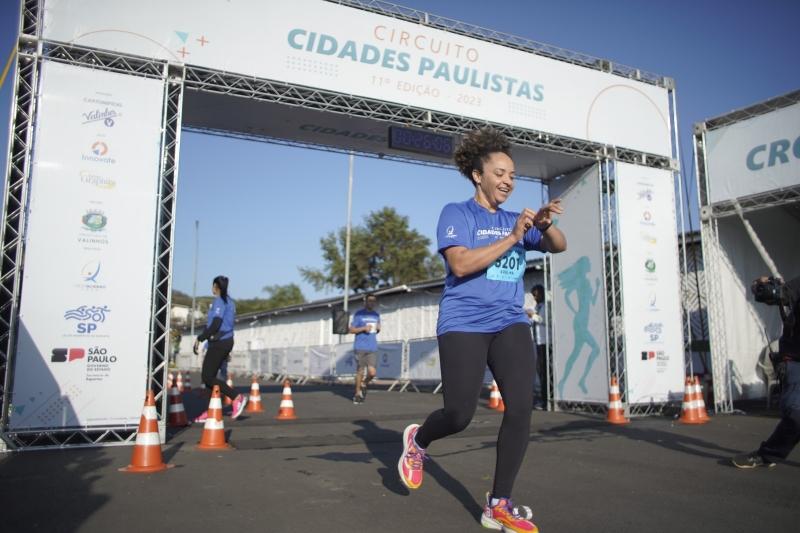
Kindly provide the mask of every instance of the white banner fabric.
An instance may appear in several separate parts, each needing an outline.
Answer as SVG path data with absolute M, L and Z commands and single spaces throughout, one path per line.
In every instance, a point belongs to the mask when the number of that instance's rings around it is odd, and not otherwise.
M 603 259 L 600 204 L 599 171 L 596 166 L 571 174 L 550 184 L 550 197 L 562 199 L 566 211 L 556 222 L 567 238 L 568 247 L 565 252 L 552 255 L 553 354 L 555 387 L 554 396 L 557 401 L 606 402 L 608 398 L 606 311 L 603 277 Z
M 305 348 L 301 347 L 284 348 L 286 354 L 285 373 L 298 376 L 305 376 L 307 373 L 307 365 L 306 361 Z
M 270 369 L 272 373 L 279 374 L 286 374 L 286 357 L 285 348 L 272 348 L 270 351 Z
M 709 204 L 753 195 L 800 185 L 800 103 L 788 107 L 710 131 L 705 136 L 706 147 L 707 176 L 709 191 Z
M 332 375 L 332 348 L 329 344 L 322 346 L 314 346 L 308 348 L 309 366 L 309 376 L 314 377 L 324 377 Z
M 353 343 L 336 344 L 334 356 L 335 360 L 334 367 L 336 376 L 355 375 L 357 368 L 355 356 L 353 349 Z
M 42 61 L 26 241 L 25 269 L 23 274 L 10 427 L 16 429 L 136 425 L 139 421 L 147 379 L 152 280 L 164 82 L 160 81 Z
M 376 358 L 377 360 L 376 377 L 383 379 L 400 379 L 402 375 L 403 344 L 400 342 L 395 343 L 379 343 Z
M 409 369 L 407 378 L 413 380 L 428 381 L 441 382 L 441 373 L 438 346 L 438 341 L 434 339 L 415 341 L 409 341 Z
M 228 364 L 228 371 L 234 375 L 242 375 L 248 373 L 252 370 L 251 366 L 251 361 L 249 352 L 232 352 L 230 361 Z
M 620 242 L 620 268 L 623 300 L 628 402 L 632 404 L 681 400 L 684 390 L 684 360 L 680 297 L 681 291 L 680 283 L 673 175 L 671 171 L 618 163 L 616 167 L 616 189 L 618 222 Z
M 258 0 L 205 3 L 201 9 L 194 0 L 116 2 L 112 10 L 104 0 L 46 0 L 43 35 L 47 39 L 68 42 L 355 95 L 625 147 L 665 156 L 672 156 L 668 90 L 615 75 L 414 23 L 320 0 L 295 0 L 291 2 L 265 2 Z

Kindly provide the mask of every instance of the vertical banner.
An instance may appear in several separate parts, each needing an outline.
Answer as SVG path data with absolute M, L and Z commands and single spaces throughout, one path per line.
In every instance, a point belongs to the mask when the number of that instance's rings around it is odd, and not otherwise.
M 568 242 L 568 251 L 552 255 L 552 287 L 554 388 L 555 401 L 592 402 L 607 402 L 607 346 L 605 297 L 602 280 L 603 274 L 603 259 L 600 202 L 599 171 L 596 165 L 589 169 L 578 171 L 552 183 L 550 187 L 550 198 L 562 198 L 566 212 L 557 221 L 558 227 L 564 232 Z
M 616 177 L 617 208 L 620 243 L 620 265 L 623 299 L 628 403 L 633 404 L 679 400 L 683 393 L 684 360 L 680 302 L 681 289 L 680 284 L 673 175 L 671 171 L 618 163 Z
M 29 205 L 10 425 L 11 429 L 22 429 L 134 425 L 138 422 L 147 379 L 147 369 L 163 100 L 164 82 L 44 61 L 42 67 Z

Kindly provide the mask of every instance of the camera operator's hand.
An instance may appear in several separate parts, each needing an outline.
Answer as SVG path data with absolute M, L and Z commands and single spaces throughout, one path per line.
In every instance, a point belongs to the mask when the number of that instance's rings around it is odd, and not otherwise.
M 758 284 L 764 284 L 770 279 L 766 276 L 761 276 L 753 281 L 751 285 L 751 291 L 755 296 L 757 288 Z
M 786 377 L 788 363 L 781 358 L 779 359 L 772 360 L 774 371 L 778 380 L 783 383 Z

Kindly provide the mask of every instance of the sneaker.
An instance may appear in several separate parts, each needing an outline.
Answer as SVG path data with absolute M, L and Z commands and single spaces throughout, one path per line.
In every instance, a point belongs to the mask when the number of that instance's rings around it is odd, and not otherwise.
M 205 411 L 202 413 L 193 420 L 194 423 L 201 423 L 205 422 L 208 418 L 208 411 Z
M 418 489 L 421 486 L 423 478 L 423 463 L 427 456 L 425 450 L 417 447 L 415 443 L 414 439 L 419 427 L 419 424 L 411 424 L 405 428 L 403 435 L 403 452 L 398 463 L 398 469 L 401 480 L 406 487 L 412 490 Z
M 363 397 L 357 394 L 355 395 L 354 395 L 352 400 L 353 402 L 353 404 L 360 404 L 364 402 Z
M 491 495 L 488 491 L 486 494 L 486 503 L 481 518 L 481 525 L 486 528 L 497 530 L 501 530 L 506 533 L 538 533 L 538 529 L 536 525 L 530 521 L 532 514 L 531 510 L 528 506 L 514 507 L 511 499 L 500 499 L 497 505 L 491 507 Z
M 237 419 L 243 412 L 249 398 L 239 393 L 233 401 L 231 419 Z
M 736 456 L 731 459 L 732 464 L 737 468 L 746 469 L 750 469 L 760 467 L 764 467 L 771 468 L 777 465 L 776 463 L 762 456 L 756 451 L 749 453 Z

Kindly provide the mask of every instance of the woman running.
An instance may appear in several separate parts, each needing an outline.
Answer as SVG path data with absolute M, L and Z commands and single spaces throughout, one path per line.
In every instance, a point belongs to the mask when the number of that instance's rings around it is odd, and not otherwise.
M 437 227 L 438 247 L 446 262 L 446 281 L 440 304 L 437 329 L 444 402 L 444 408 L 431 413 L 422 425 L 412 424 L 405 429 L 403 437 L 404 448 L 398 467 L 402 481 L 410 490 L 420 488 L 423 478 L 423 464 L 428 446 L 434 441 L 466 429 L 474 415 L 487 363 L 499 386 L 506 406 L 497 442 L 494 484 L 491 492 L 487 492 L 481 522 L 484 527 L 511 532 L 538 532 L 527 507 L 524 514 L 511 503 L 511 491 L 528 445 L 535 373 L 535 353 L 527 317 L 523 309 L 524 294 L 523 277 L 526 266 L 526 249 L 557 253 L 566 250 L 566 237 L 552 222 L 552 215 L 563 213 L 560 200 L 551 201 L 537 211 L 526 208 L 520 213 L 507 212 L 499 207 L 510 197 L 515 185 L 515 172 L 508 139 L 493 128 L 485 128 L 466 135 L 454 154 L 458 170 L 476 187 L 474 197 L 464 202 L 447 204 L 441 213 Z
M 215 297 L 208 312 L 208 319 L 206 327 L 194 342 L 193 350 L 196 355 L 201 342 L 208 341 L 207 351 L 202 366 L 201 379 L 209 390 L 213 390 L 213 385 L 218 385 L 222 393 L 233 400 L 231 418 L 236 419 L 241 415 L 248 400 L 247 396 L 242 394 L 236 395 L 235 391 L 217 376 L 220 367 L 232 351 L 234 339 L 235 303 L 228 295 L 228 278 L 224 276 L 216 276 L 212 283 L 212 292 Z M 194 420 L 202 423 L 209 416 L 206 410 Z

